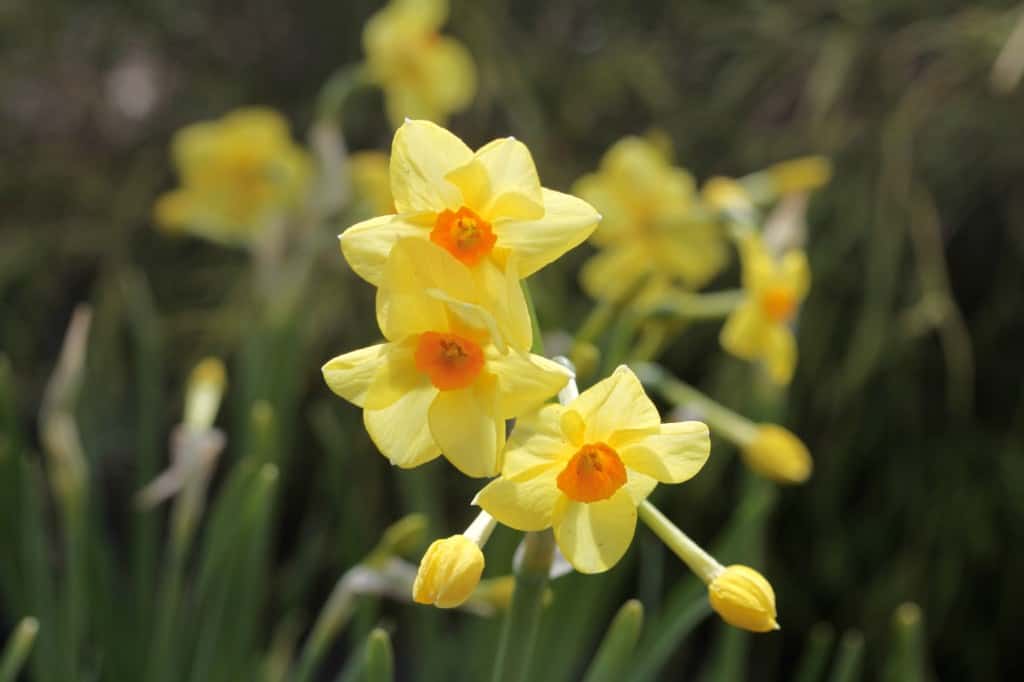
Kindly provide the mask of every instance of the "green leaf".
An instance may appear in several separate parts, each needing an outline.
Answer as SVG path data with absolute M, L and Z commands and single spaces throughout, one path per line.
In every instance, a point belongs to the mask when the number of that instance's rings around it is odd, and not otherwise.
M 639 639 L 643 623 L 643 605 L 637 600 L 633 599 L 628 601 L 622 606 L 609 627 L 584 678 L 585 682 L 615 682 L 626 678 L 626 673 Z

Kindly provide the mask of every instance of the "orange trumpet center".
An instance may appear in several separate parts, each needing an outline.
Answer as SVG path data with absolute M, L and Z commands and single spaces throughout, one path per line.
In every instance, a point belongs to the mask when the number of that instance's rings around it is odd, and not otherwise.
M 557 477 L 557 487 L 570 498 L 576 501 L 589 503 L 607 499 L 626 483 L 627 477 L 625 468 L 617 452 L 606 444 L 600 442 L 584 445 L 570 460 L 566 467 Z
M 788 322 L 796 313 L 797 301 L 792 291 L 789 287 L 782 285 L 777 285 L 769 288 L 762 294 L 760 304 L 765 315 L 775 322 L 781 323 Z
M 448 333 L 424 332 L 419 338 L 414 358 L 416 368 L 429 376 L 432 384 L 440 390 L 452 390 L 464 388 L 472 384 L 484 366 L 484 356 L 481 347 L 476 343 L 464 337 Z
M 430 236 L 431 241 L 441 246 L 466 265 L 473 266 L 490 253 L 496 241 L 491 225 L 470 209 L 464 206 L 453 212 L 447 209 L 439 213 Z

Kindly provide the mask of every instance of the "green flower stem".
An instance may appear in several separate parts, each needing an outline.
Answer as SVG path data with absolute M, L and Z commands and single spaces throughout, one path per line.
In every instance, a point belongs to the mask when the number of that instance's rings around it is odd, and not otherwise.
M 862 662 L 864 650 L 864 637 L 859 631 L 849 630 L 843 636 L 840 642 L 838 654 L 830 677 L 828 682 L 854 682 L 860 679 L 862 668 Z
M 4 647 L 3 653 L 0 659 L 0 682 L 15 682 L 19 673 L 32 649 L 39 627 L 39 621 L 31 616 L 22 619 Z
M 607 301 L 599 301 L 591 310 L 575 334 L 575 340 L 577 343 L 586 342 L 591 342 L 602 334 L 612 319 L 616 309 L 616 305 Z
M 888 682 L 922 682 L 926 677 L 925 669 L 924 638 L 922 623 L 922 613 L 920 607 L 912 603 L 904 603 L 897 608 L 893 617 L 893 638 L 884 678 Z
M 390 637 L 386 631 L 381 628 L 375 628 L 368 636 L 365 653 L 365 670 L 364 681 L 369 682 L 392 682 L 394 678 L 394 654 Z
M 346 573 L 337 583 L 320 613 L 302 649 L 297 667 L 291 682 L 304 682 L 311 679 L 329 644 L 349 620 L 354 610 L 354 599 L 356 595 L 351 588 L 351 581 L 348 577 L 352 573 Z
M 640 635 L 644 618 L 643 605 L 637 599 L 631 599 L 622 606 L 609 627 L 584 678 L 584 682 L 614 682 L 627 678 L 626 672 L 634 654 Z
M 709 425 L 730 441 L 741 447 L 747 445 L 756 435 L 757 427 L 754 423 L 713 400 L 697 389 L 674 377 L 659 365 L 652 363 L 643 363 L 633 367 L 643 383 L 651 387 L 677 406 L 693 407 L 700 412 Z
M 516 573 L 515 587 L 502 632 L 494 669 L 493 682 L 520 682 L 526 678 L 538 632 L 543 606 L 543 597 L 548 584 L 550 568 L 554 557 L 555 544 L 552 531 L 547 530 L 526 533 L 522 562 Z
M 682 318 L 688 320 L 700 320 L 719 319 L 727 316 L 741 304 L 747 294 L 742 290 L 738 289 L 709 293 L 677 292 L 659 302 L 651 311 L 651 315 L 657 317 L 665 316 Z
M 724 569 L 715 559 L 692 540 L 653 505 L 647 500 L 643 500 L 638 509 L 640 519 L 706 584 L 712 582 Z

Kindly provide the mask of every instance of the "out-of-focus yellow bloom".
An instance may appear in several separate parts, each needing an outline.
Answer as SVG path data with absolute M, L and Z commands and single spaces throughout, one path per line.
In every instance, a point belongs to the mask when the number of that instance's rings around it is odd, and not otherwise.
M 575 185 L 574 192 L 597 208 L 604 215 L 601 224 L 593 239 L 603 250 L 584 265 L 581 277 L 584 288 L 592 297 L 608 300 L 618 300 L 633 289 L 644 276 L 654 285 L 666 289 L 668 284 L 681 284 L 688 288 L 698 288 L 722 269 L 728 258 L 728 249 L 720 229 L 709 216 L 701 214 L 693 179 L 685 170 L 673 166 L 653 142 L 637 137 L 627 137 L 614 145 L 603 158 L 598 172 L 582 177 Z
M 808 156 L 782 162 L 769 167 L 766 171 L 771 179 L 773 188 L 776 194 L 780 195 L 797 192 L 807 192 L 820 188 L 830 181 L 832 173 L 831 162 L 827 158 L 819 156 Z
M 505 333 L 510 346 L 528 349 L 532 335 L 526 303 L 517 279 L 525 278 L 585 240 L 592 233 L 600 218 L 590 205 L 574 197 L 541 187 L 529 149 L 514 138 L 498 139 L 473 152 L 461 140 L 443 128 L 426 121 L 408 121 L 395 133 L 390 164 L 391 189 L 397 215 L 387 215 L 364 221 L 347 229 L 340 237 L 343 254 L 357 275 L 380 287 L 386 260 L 396 240 L 408 236 L 435 243 L 467 268 L 485 304 L 506 327 Z
M 707 426 L 699 422 L 661 423 L 659 414 L 631 370 L 621 365 L 610 377 L 600 381 L 567 405 L 551 404 L 518 419 L 507 448 L 502 475 L 481 490 L 474 502 L 502 523 L 518 530 L 535 531 L 552 527 L 560 550 L 577 571 L 595 574 L 609 569 L 622 557 L 632 540 L 637 520 L 637 507 L 659 483 L 680 483 L 698 473 L 711 451 Z
M 484 555 L 476 542 L 460 534 L 437 540 L 431 544 L 420 563 L 413 587 L 413 598 L 417 603 L 432 604 L 440 608 L 454 608 L 465 602 L 473 593 L 479 583 L 485 564 Z
M 795 366 L 797 353 L 795 336 L 790 326 L 810 286 L 810 272 L 806 257 L 802 250 L 790 250 L 778 261 L 767 251 L 758 235 L 750 233 L 742 236 L 739 244 L 742 263 L 742 279 L 746 297 L 726 321 L 720 336 L 721 345 L 729 352 L 743 359 L 761 359 L 766 365 L 770 376 L 777 384 L 787 384 L 791 379 Z
M 712 607 L 727 623 L 736 627 L 754 632 L 766 632 L 779 629 L 776 617 L 775 595 L 770 583 L 758 572 L 746 566 L 740 565 L 727 566 L 708 586 L 709 601 Z
M 263 229 L 296 209 L 306 195 L 311 175 L 311 163 L 305 151 L 293 143 L 285 119 L 272 109 L 250 108 L 233 112 L 216 121 L 193 124 L 177 132 L 172 141 L 172 156 L 181 180 L 181 187 L 163 195 L 156 202 L 154 213 L 157 224 L 167 230 L 188 232 L 225 244 L 245 244 L 251 242 Z
M 322 367 L 326 382 L 335 393 L 364 409 L 364 423 L 374 443 L 393 464 L 407 468 L 430 461 L 442 453 L 460 470 L 471 477 L 492 476 L 499 472 L 505 441 L 505 421 L 535 408 L 562 388 L 568 380 L 567 371 L 558 364 L 505 343 L 504 330 L 521 323 L 496 320 L 483 305 L 470 268 L 452 257 L 441 247 L 425 239 L 408 238 L 396 243 L 382 273 L 377 300 L 377 320 L 387 342 L 338 356 Z M 518 281 L 499 273 L 501 290 L 520 290 Z
M 754 438 L 743 446 L 741 451 L 745 461 L 752 470 L 776 482 L 786 484 L 797 484 L 805 482 L 810 476 L 813 468 L 813 461 L 805 444 L 789 430 L 773 424 L 761 424 L 757 426 Z
M 701 190 L 702 199 L 711 207 L 717 210 L 736 215 L 748 215 L 754 210 L 754 205 L 750 196 L 740 183 L 731 178 L 719 176 L 708 179 Z
M 448 17 L 448 0 L 393 0 L 369 19 L 364 29 L 363 42 L 370 77 L 384 90 L 389 118 L 396 127 L 407 117 L 427 119 L 442 123 L 447 116 L 468 106 L 476 91 L 476 71 L 471 55 L 462 44 L 451 38 L 439 35 L 439 30 Z
M 348 162 L 353 198 L 370 215 L 395 214 L 394 202 L 391 194 L 388 159 L 387 155 L 378 151 L 362 151 L 349 155 Z

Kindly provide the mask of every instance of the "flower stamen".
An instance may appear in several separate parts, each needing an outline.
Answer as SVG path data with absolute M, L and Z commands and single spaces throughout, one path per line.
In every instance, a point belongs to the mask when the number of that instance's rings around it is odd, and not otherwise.
M 420 335 L 414 358 L 417 369 L 429 376 L 433 385 L 440 390 L 452 390 L 464 388 L 472 384 L 483 368 L 484 360 L 483 352 L 480 346 L 471 340 L 455 334 L 431 332 L 426 332 Z
M 469 208 L 462 206 L 455 212 L 446 209 L 439 214 L 430 235 L 430 240 L 441 246 L 466 265 L 473 266 L 490 253 L 496 241 L 491 225 Z
M 557 487 L 570 498 L 576 501 L 590 503 L 610 498 L 627 480 L 626 470 L 617 452 L 603 442 L 585 444 L 570 460 L 566 467 L 557 477 Z

